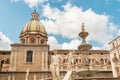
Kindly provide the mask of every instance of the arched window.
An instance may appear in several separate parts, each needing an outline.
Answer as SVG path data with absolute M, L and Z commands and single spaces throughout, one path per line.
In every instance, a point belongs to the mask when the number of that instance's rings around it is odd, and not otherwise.
M 65 59 L 63 59 L 63 63 L 65 63 Z
M 82 62 L 81 58 L 80 60 L 79 58 L 79 62 Z
M 91 60 L 91 59 L 89 58 L 88 60 L 90 64 Z
M 42 38 L 41 43 L 42 44 L 44 44 L 44 40 Z
M 0 67 L 2 67 L 4 63 L 4 59 L 3 61 L 2 59 Z
M 101 57 L 100 61 L 103 65 L 104 62 L 103 57 L 102 59 Z
M 111 63 L 112 62 L 108 61 L 108 65 L 111 65 Z
M 107 63 L 107 59 L 103 60 L 106 62 L 104 63 Z
M 120 61 L 119 60 L 116 53 L 114 53 L 113 63 L 114 62 L 118 61 L 116 62 Z
M 35 43 L 35 39 L 33 38 L 31 38 L 30 41 L 30 43 Z
M 95 59 L 92 59 L 92 62 L 95 62 Z
M 36 18 L 35 14 L 34 17 L 35 18 Z
M 22 39 L 22 43 L 25 43 L 25 39 Z
M 76 59 L 76 63 L 78 63 L 78 59 Z
M 33 60 L 33 51 L 27 51 L 26 56 L 26 62 L 32 62 Z
M 112 44 L 113 48 L 115 48 L 115 44 L 114 43 Z
M 54 55 L 54 53 L 51 54 Z
M 103 53 L 99 53 L 102 55 L 103 55 Z
M 64 55 L 67 55 L 67 53 L 64 53 Z

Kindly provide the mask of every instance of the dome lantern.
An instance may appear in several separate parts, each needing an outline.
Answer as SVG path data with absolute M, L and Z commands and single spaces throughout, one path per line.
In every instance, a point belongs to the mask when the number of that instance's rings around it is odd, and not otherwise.
M 32 16 L 32 20 L 35 20 L 33 19 L 38 20 L 40 20 L 38 18 L 39 14 L 36 12 L 36 8 L 35 11 L 31 14 Z

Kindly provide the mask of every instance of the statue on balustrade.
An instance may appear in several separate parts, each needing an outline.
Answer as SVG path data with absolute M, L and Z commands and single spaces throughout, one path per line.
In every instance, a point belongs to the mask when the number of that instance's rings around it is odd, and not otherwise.
M 59 78 L 60 74 L 59 76 L 59 70 L 61 62 L 60 63 L 61 59 L 61 56 L 57 54 L 57 50 L 54 50 L 54 54 L 51 58 L 50 70 L 51 70 L 53 78 L 53 80 L 60 80 L 60 76 Z
M 68 70 L 72 70 L 74 66 L 74 62 L 73 53 L 75 53 L 75 51 L 73 50 L 69 50 L 69 53 L 67 59 L 68 57 L 68 67 L 67 65 L 68 69 Z

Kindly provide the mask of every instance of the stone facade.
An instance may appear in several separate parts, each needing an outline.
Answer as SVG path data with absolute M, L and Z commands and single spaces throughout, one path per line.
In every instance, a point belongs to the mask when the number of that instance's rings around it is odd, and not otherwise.
M 112 67 L 113 77 L 117 77 L 120 76 L 120 36 L 118 36 L 118 37 L 114 39 L 114 40 L 109 43 L 110 51 L 110 56 Z
M 75 71 L 79 71 L 91 69 L 89 70 L 95 70 L 100 71 L 98 70 L 103 71 L 110 71 L 111 69 L 111 64 L 109 54 L 110 53 L 106 50 L 92 50 L 85 52 L 87 51 L 82 51 L 76 50 L 74 54 L 73 53 L 74 59 L 74 66 L 73 66 Z M 63 60 L 62 61 L 61 70 L 67 70 L 67 65 L 68 63 L 67 56 L 69 52 L 69 50 L 58 50 L 58 54 L 61 55 Z M 53 52 L 52 50 L 50 53 L 49 51 L 49 57 L 50 57 L 52 56 Z M 50 62 L 50 58 L 49 59 L 49 64 Z
M 8 70 L 10 61 L 10 57 L 11 51 L 9 51 L 1 50 L 0 53 L 0 71 L 7 71 Z
M 30 70 L 31 71 L 37 71 L 48 70 L 48 63 L 47 65 L 48 61 L 48 50 L 49 46 L 47 45 L 31 45 L 17 44 L 12 44 L 11 47 L 12 45 L 12 49 L 11 56 L 12 54 L 11 58 L 11 62 L 9 71 L 26 71 L 28 67 Z M 27 51 L 33 51 L 32 62 L 26 62 L 26 55 Z
M 17 43 L 11 44 L 11 51 L 0 51 L 0 80 L 25 80 L 25 79 L 27 72 L 28 68 L 29 69 L 29 73 L 28 80 L 33 80 L 34 78 L 34 76 L 36 76 L 36 80 L 42 79 L 47 80 L 52 80 L 52 75 L 50 69 L 51 58 L 54 52 L 49 50 L 49 46 L 47 43 L 47 34 L 44 27 L 38 18 L 38 14 L 36 11 L 32 13 L 32 18 L 29 23 L 25 25 L 25 26 L 20 34 L 20 43 Z M 86 42 L 86 38 L 89 34 L 89 33 L 85 31 L 85 27 L 84 24 L 82 24 L 81 31 L 79 34 L 79 35 L 82 39 L 82 43 L 78 46 L 78 49 L 76 49 L 74 54 L 73 55 L 73 59 L 74 65 L 72 66 L 73 68 L 72 79 L 75 80 L 79 79 L 94 80 L 111 80 L 107 78 L 109 78 L 113 79 L 112 74 L 113 67 L 111 67 L 111 62 L 113 57 L 110 55 L 113 55 L 113 53 L 119 53 L 119 48 L 113 49 L 111 47 L 112 46 L 110 42 L 110 52 L 110 54 L 108 50 L 91 50 L 92 46 Z M 67 59 L 69 52 L 69 50 L 57 49 L 57 52 L 62 58 L 60 65 L 60 78 L 63 79 L 67 71 L 68 59 Z M 7 62 L 7 64 L 5 63 L 3 62 Z M 105 78 L 107 79 L 102 79 Z M 111 60 L 110 58 L 111 56 Z

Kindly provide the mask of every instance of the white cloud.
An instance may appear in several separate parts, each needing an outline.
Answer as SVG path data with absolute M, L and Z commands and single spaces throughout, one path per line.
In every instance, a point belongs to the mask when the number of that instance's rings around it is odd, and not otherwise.
M 59 44 L 57 40 L 54 36 L 49 36 L 48 39 L 48 43 L 50 46 L 50 50 L 57 49 L 77 49 L 78 47 L 81 43 L 82 42 L 78 39 L 73 39 L 69 42 L 64 42 L 63 44 Z
M 48 42 L 47 42 L 50 46 L 50 50 L 57 49 L 61 49 L 61 45 L 58 43 L 57 39 L 53 36 L 49 36 L 48 38 Z
M 92 50 L 108 50 L 109 49 L 108 46 L 109 48 L 108 44 L 109 43 L 105 44 L 104 46 L 92 46 Z
M 30 8 L 35 7 L 36 7 L 41 4 L 48 1 L 49 0 L 11 0 L 11 2 L 15 2 L 22 1 L 30 7 Z
M 10 50 L 11 46 L 10 48 L 10 45 L 12 42 L 10 39 L 1 32 L 0 33 L 0 50 Z
M 40 4 L 45 2 L 49 0 L 24 0 L 25 3 L 28 4 L 29 7 L 35 7 L 36 5 L 36 7 Z
M 101 47 L 97 47 L 96 46 L 92 47 L 92 50 L 101 50 Z
M 81 26 L 82 22 L 84 22 L 86 27 L 86 31 L 90 32 L 89 33 L 88 40 L 91 40 L 99 42 L 103 44 L 109 43 L 107 42 L 114 37 L 113 36 L 112 33 L 117 31 L 117 30 L 116 26 L 112 23 L 110 23 L 110 16 L 109 16 L 105 14 L 99 14 L 95 13 L 92 9 L 89 9 L 85 11 L 82 10 L 82 8 L 75 6 L 74 6 L 69 3 L 63 6 L 63 8 L 65 10 L 61 10 L 57 8 L 54 8 L 50 7 L 50 5 L 43 6 L 43 16 L 48 20 L 44 21 L 42 19 L 42 21 L 44 24 L 46 28 L 46 30 L 49 34 L 53 34 L 60 35 L 67 38 L 71 39 L 79 37 L 78 36 L 78 34 L 81 30 Z
M 66 42 L 62 44 L 62 49 L 78 49 L 78 47 L 81 43 L 82 42 L 78 39 L 74 39 L 69 42 L 71 43 L 66 43 Z

